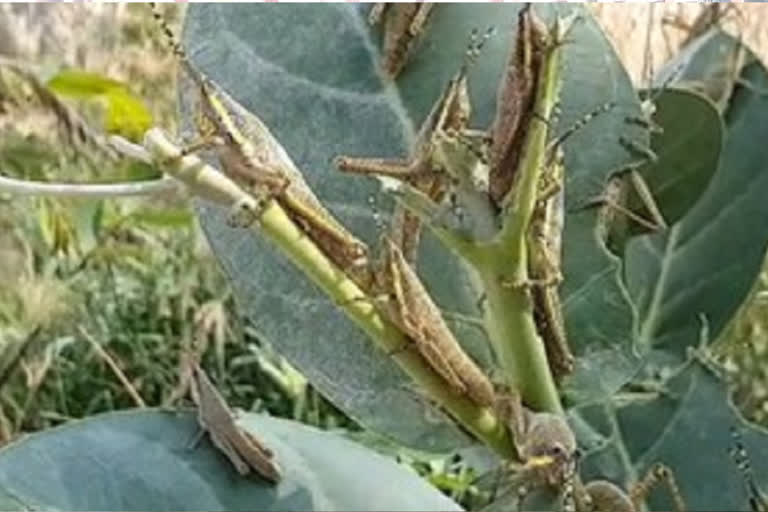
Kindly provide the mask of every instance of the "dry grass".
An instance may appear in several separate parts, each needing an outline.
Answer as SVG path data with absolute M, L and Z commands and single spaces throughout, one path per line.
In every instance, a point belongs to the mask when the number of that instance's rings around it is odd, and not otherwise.
M 174 68 L 172 58 L 145 5 L 87 3 L 83 4 L 0 4 L 0 38 L 3 54 L 25 62 L 36 63 L 52 71 L 61 66 L 76 67 L 99 73 L 131 84 L 136 94 L 145 99 L 161 125 L 173 131 L 174 88 L 169 86 Z M 680 24 L 692 24 L 710 4 L 620 4 L 590 4 L 590 8 L 606 32 L 636 84 L 643 85 L 649 62 L 652 69 L 659 69 L 678 49 L 689 33 L 661 20 L 675 20 Z M 758 284 L 752 299 L 726 335 L 731 339 L 728 365 L 742 380 L 736 384 L 738 401 L 746 406 L 755 418 L 764 421 L 768 418 L 768 370 L 768 323 L 768 277 Z M 768 4 L 734 4 L 722 23 L 725 29 L 742 38 L 764 63 L 768 62 Z M 26 276 L 26 254 L 7 237 L 0 237 L 0 278 L 5 270 L 17 276 Z M 25 286 L 28 291 L 24 298 L 30 302 L 26 310 L 53 310 L 42 300 L 59 297 L 59 290 L 46 280 Z M 38 117 L 30 117 L 27 123 L 38 131 L 51 131 Z M 169 6 L 168 14 L 174 16 L 180 12 L 177 6 Z M 14 117 L 13 122 L 17 130 L 21 125 L 19 119 Z
M 673 3 L 631 4 L 616 3 L 612 4 L 592 3 L 590 8 L 605 31 L 636 84 L 641 84 L 646 57 L 646 39 L 650 28 L 650 44 L 647 51 L 653 69 L 659 69 L 671 56 L 675 54 L 688 35 L 688 31 L 674 26 L 674 22 L 683 25 L 692 26 L 697 18 L 717 4 L 704 4 L 700 3 L 684 4 Z M 765 27 L 768 20 L 768 5 L 738 3 L 730 6 L 719 22 L 722 28 L 736 37 L 740 37 L 760 58 L 764 63 L 768 62 L 768 31 Z

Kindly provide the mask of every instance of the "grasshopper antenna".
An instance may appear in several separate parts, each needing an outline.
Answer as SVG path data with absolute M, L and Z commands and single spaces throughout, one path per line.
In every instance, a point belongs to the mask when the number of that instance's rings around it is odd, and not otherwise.
M 768 502 L 756 482 L 754 476 L 751 460 L 745 446 L 741 435 L 737 428 L 731 426 L 730 431 L 732 439 L 732 445 L 729 450 L 729 454 L 741 473 L 743 478 L 749 499 L 749 503 L 753 512 L 763 512 L 768 510 Z
M 549 150 L 554 152 L 559 147 L 569 138 L 585 126 L 592 120 L 600 115 L 610 111 L 617 105 L 612 100 L 599 106 L 575 122 L 562 133 L 550 142 L 549 146 Z
M 179 40 L 169 25 L 165 16 L 157 2 L 149 2 L 153 16 L 158 24 L 174 54 L 183 60 L 186 60 L 186 56 Z
M 496 31 L 495 27 L 492 26 L 487 28 L 485 32 L 481 34 L 477 28 L 472 29 L 470 34 L 468 43 L 460 73 L 462 75 L 466 74 L 469 68 L 474 65 L 478 58 L 482 53 L 483 48 L 489 39 L 495 35 Z

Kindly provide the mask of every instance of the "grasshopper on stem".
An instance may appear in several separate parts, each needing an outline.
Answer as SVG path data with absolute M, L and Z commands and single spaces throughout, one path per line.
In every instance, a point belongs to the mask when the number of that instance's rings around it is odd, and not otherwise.
M 560 270 L 562 257 L 562 234 L 564 226 L 565 200 L 563 185 L 565 171 L 561 146 L 564 141 L 592 118 L 612 108 L 613 103 L 606 103 L 582 118 L 551 143 L 548 150 L 550 154 L 546 159 L 546 165 L 540 177 L 538 196 L 531 218 L 528 237 L 529 255 L 529 275 L 534 308 L 534 316 L 539 334 L 542 338 L 547 354 L 548 363 L 557 381 L 574 371 L 574 359 L 568 343 L 558 288 L 563 278 Z
M 445 323 L 439 311 L 413 269 L 417 256 L 422 224 L 421 217 L 398 202 L 388 236 L 384 237 L 382 262 L 372 271 L 374 295 L 385 295 L 382 312 L 407 335 L 415 348 L 429 364 L 457 393 L 467 395 L 478 405 L 491 406 L 494 399 L 493 387 L 485 374 L 463 350 Z M 421 128 L 417 143 L 409 160 L 398 159 L 337 157 L 336 164 L 343 171 L 364 174 L 373 174 L 395 178 L 422 194 L 433 206 L 441 203 L 460 174 L 466 174 L 465 169 L 457 170 L 457 161 L 445 155 L 458 144 L 456 135 L 464 131 L 469 119 L 470 109 L 466 85 L 466 64 L 449 84 L 435 105 Z M 469 50 L 476 53 L 482 42 Z
M 490 502 L 482 510 L 497 510 L 508 507 L 517 510 L 528 495 L 533 491 L 542 487 L 564 490 L 572 479 L 576 468 L 577 446 L 575 436 L 566 421 L 560 414 L 532 411 L 523 405 L 520 395 L 514 391 L 498 394 L 495 406 L 500 417 L 505 421 L 512 436 L 520 464 L 508 462 L 506 468 L 513 473 L 504 483 L 505 491 L 500 494 L 496 488 Z M 485 478 L 492 477 L 489 473 Z
M 215 151 L 226 174 L 255 195 L 275 200 L 336 265 L 353 275 L 367 260 L 367 247 L 334 218 L 318 199 L 265 125 L 256 117 L 209 79 L 192 64 L 162 16 L 153 3 L 153 13 L 166 35 L 181 65 L 199 90 L 200 116 L 198 127 L 201 139 L 187 147 L 185 153 L 210 148 Z M 258 216 L 259 212 L 243 211 L 242 205 L 237 205 L 232 214 L 238 224 Z
M 464 351 L 446 324 L 438 308 L 434 303 L 415 272 L 406 260 L 399 246 L 384 235 L 382 260 L 373 272 L 374 290 L 381 296 L 380 306 L 384 314 L 408 336 L 409 341 L 403 349 L 413 348 L 427 361 L 431 368 L 445 380 L 446 384 L 453 388 L 458 394 L 465 395 L 481 406 L 491 406 L 494 402 L 494 389 L 488 377 Z
M 555 379 L 559 380 L 573 371 L 574 359 L 568 343 L 559 292 L 559 286 L 563 278 L 560 268 L 562 255 L 562 235 L 564 220 L 564 195 L 562 184 L 564 170 L 561 154 L 558 154 L 542 177 L 541 195 L 534 209 L 529 230 L 528 242 L 529 246 L 529 274 L 532 286 L 531 291 L 534 307 L 534 318 L 539 334 L 543 340 L 549 365 Z
M 430 204 L 430 209 L 439 218 L 431 219 L 440 223 L 440 217 L 450 213 L 443 209 L 441 204 L 450 195 L 452 204 L 468 211 L 470 219 L 480 220 L 472 231 L 482 232 L 487 239 L 495 232 L 495 211 L 487 195 L 487 166 L 481 153 L 486 136 L 468 129 L 471 107 L 468 95 L 466 73 L 470 65 L 490 35 L 490 31 L 480 39 L 474 32 L 464 64 L 446 87 L 422 125 L 410 157 L 406 160 L 402 159 L 338 156 L 335 163 L 341 171 L 369 175 L 377 175 L 398 179 L 408 188 L 415 191 Z M 409 262 L 415 264 L 417 257 L 422 224 L 421 216 L 411 211 L 412 205 L 397 204 L 394 214 L 394 231 L 391 236 L 395 239 Z

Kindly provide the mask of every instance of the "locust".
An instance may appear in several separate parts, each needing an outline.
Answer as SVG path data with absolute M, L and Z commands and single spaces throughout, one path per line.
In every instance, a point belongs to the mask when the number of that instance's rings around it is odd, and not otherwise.
M 375 290 L 380 298 L 379 302 L 382 313 L 396 325 L 407 335 L 408 339 L 403 349 L 413 348 L 426 360 L 431 368 L 458 394 L 466 396 L 480 406 L 490 406 L 494 403 L 495 395 L 493 386 L 487 376 L 464 351 L 448 327 L 440 312 L 414 270 L 406 260 L 399 246 L 385 235 L 382 239 L 382 252 L 381 259 L 373 273 Z
M 562 247 L 562 234 L 564 226 L 565 200 L 562 184 L 564 169 L 561 152 L 557 149 L 557 154 L 543 175 L 538 198 L 534 208 L 528 233 L 530 289 L 534 307 L 534 321 L 545 348 L 549 365 L 554 377 L 558 381 L 572 372 L 574 368 L 574 359 L 568 343 L 559 291 L 559 286 L 563 279 L 561 271 Z
M 415 43 L 424 30 L 427 21 L 433 7 L 432 3 L 422 2 L 418 3 L 375 3 L 369 12 L 368 21 L 370 25 L 376 25 L 383 24 L 383 37 L 381 66 L 385 74 L 391 78 L 395 78 L 399 75 L 406 63 Z
M 275 483 L 279 482 L 281 475 L 280 469 L 274 458 L 274 453 L 251 433 L 237 426 L 234 415 L 222 396 L 199 365 L 195 363 L 193 367 L 193 376 L 191 389 L 193 399 L 198 409 L 198 421 L 203 431 L 207 431 L 214 445 L 226 456 L 241 475 L 246 476 L 254 472 L 270 482 Z
M 342 172 L 382 176 L 398 180 L 428 204 L 434 222 L 439 223 L 458 209 L 464 210 L 476 223 L 468 229 L 477 233 L 484 233 L 488 238 L 495 233 L 495 212 L 487 195 L 487 164 L 482 153 L 485 135 L 468 129 L 471 112 L 466 75 L 469 67 L 490 35 L 490 31 L 481 39 L 473 32 L 464 64 L 456 75 L 449 81 L 420 128 L 408 159 L 391 158 L 338 156 L 334 162 Z M 415 265 L 423 225 L 420 215 L 414 212 L 413 204 L 397 203 L 393 216 L 395 229 L 390 235 L 399 245 L 408 262 Z
M 500 418 L 505 421 L 513 439 L 519 462 L 507 462 L 502 470 L 506 473 L 505 492 L 499 493 L 497 488 L 489 503 L 483 510 L 518 509 L 527 496 L 534 490 L 542 488 L 564 489 L 571 483 L 576 468 L 577 450 L 576 439 L 565 418 L 555 413 L 533 411 L 524 406 L 519 393 L 513 390 L 497 393 L 495 408 Z M 481 486 L 491 475 L 489 474 L 478 480 Z
M 184 154 L 210 148 L 215 151 L 225 173 L 254 196 L 277 202 L 291 218 L 339 268 L 354 274 L 356 269 L 364 267 L 367 260 L 367 246 L 346 229 L 321 203 L 264 123 L 244 107 L 193 65 L 154 3 L 153 13 L 169 41 L 174 53 L 188 76 L 199 90 L 199 110 L 198 129 L 201 139 L 185 148 Z M 247 204 L 236 204 L 230 216 L 231 222 L 237 225 L 248 224 L 261 213 L 248 211 Z
M 549 144 L 545 167 L 538 184 L 538 196 L 533 212 L 528 233 L 529 259 L 529 281 L 534 307 L 534 318 L 538 332 L 544 343 L 550 368 L 558 381 L 574 371 L 574 357 L 569 348 L 558 288 L 563 279 L 561 270 L 562 252 L 562 238 L 565 217 L 564 166 L 562 144 L 572 135 L 596 116 L 613 108 L 614 104 L 609 102 L 602 105 L 579 120 Z
M 576 477 L 574 481 L 574 485 L 569 488 L 563 500 L 564 510 L 568 512 L 642 512 L 643 504 L 654 488 L 664 483 L 672 499 L 675 512 L 685 512 L 686 508 L 685 503 L 671 471 L 666 465 L 659 463 L 654 463 L 642 479 L 631 486 L 629 492 L 612 482 L 600 479 L 591 481 L 584 486 Z
M 574 358 L 568 345 L 558 288 L 561 282 L 562 234 L 564 223 L 564 167 L 561 147 L 564 141 L 593 116 L 602 112 L 602 108 L 587 116 L 550 143 L 539 180 L 536 200 L 527 233 L 528 262 L 528 278 L 526 283 L 504 283 L 510 286 L 526 286 L 530 291 L 533 303 L 536 327 L 545 347 L 550 368 L 557 381 L 574 370 Z M 538 86 L 537 79 L 544 55 L 557 41 L 549 41 L 548 29 L 534 14 L 528 3 L 518 13 L 517 34 L 510 52 L 497 98 L 496 116 L 491 127 L 489 193 L 500 210 L 511 202 L 523 153 L 528 126 L 536 115 L 533 111 L 536 91 Z
M 537 85 L 537 76 L 546 47 L 547 29 L 533 13 L 530 4 L 526 4 L 519 10 L 516 35 L 513 41 L 514 46 L 509 52 L 504 73 L 498 90 L 495 117 L 490 129 L 490 153 L 489 192 L 495 203 L 501 206 L 509 201 L 520 162 L 527 132 L 527 128 L 534 114 L 533 107 Z
M 406 334 L 409 340 L 404 348 L 413 347 L 456 393 L 467 396 L 480 406 L 491 406 L 494 401 L 494 389 L 489 379 L 460 346 L 415 271 L 422 226 L 422 219 L 407 206 L 397 202 L 388 234 L 382 237 L 381 254 L 378 263 L 372 266 L 372 295 L 384 298 L 378 301 L 382 314 L 388 318 Z M 421 128 L 409 159 L 378 158 L 338 156 L 335 163 L 341 171 L 369 175 L 377 175 L 396 179 L 425 197 L 432 206 L 438 209 L 445 206 L 447 196 L 464 187 L 462 198 L 466 199 L 475 189 L 468 179 L 478 158 L 459 140 L 467 126 L 471 112 L 466 81 L 466 65 L 451 79 L 429 113 Z M 482 42 L 474 45 L 468 52 L 478 50 Z
M 497 395 L 496 410 L 507 421 L 520 461 L 520 465 L 508 464 L 513 473 L 506 483 L 508 491 L 493 498 L 482 510 L 510 509 L 518 510 L 533 489 L 548 488 L 556 490 L 560 493 L 564 512 L 641 512 L 643 503 L 656 486 L 665 484 L 673 501 L 675 512 L 684 512 L 686 508 L 679 488 L 670 469 L 662 463 L 654 463 L 642 479 L 631 486 L 628 492 L 610 481 L 598 479 L 584 485 L 577 473 L 579 453 L 575 437 L 566 420 L 559 414 L 531 411 L 522 404 L 519 394 L 512 392 Z

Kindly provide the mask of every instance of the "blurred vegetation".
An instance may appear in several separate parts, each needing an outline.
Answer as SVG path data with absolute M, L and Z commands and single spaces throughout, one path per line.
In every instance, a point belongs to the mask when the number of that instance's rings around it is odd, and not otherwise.
M 183 355 L 193 353 L 202 358 L 231 404 L 245 409 L 264 410 L 325 428 L 355 425 L 307 386 L 306 381 L 259 340 L 239 319 L 225 279 L 209 252 L 188 198 L 181 193 L 137 199 L 100 200 L 0 197 L 0 442 L 71 419 L 127 407 L 169 405 L 186 396 L 182 376 Z M 37 63 L 46 61 L 45 55 L 6 55 L 0 68 L 0 168 L 5 176 L 56 182 L 110 182 L 150 179 L 158 176 L 151 167 L 116 159 L 105 151 L 88 126 L 137 139 L 153 121 L 173 133 L 175 130 L 173 71 L 176 70 L 146 6 L 118 6 L 88 14 L 109 21 L 117 33 L 111 45 L 95 48 L 92 31 L 79 34 L 80 39 L 67 41 L 79 50 L 53 68 Z M 83 5 L 67 10 L 5 9 L 3 23 L 24 27 L 24 21 L 72 23 L 69 38 L 77 39 L 77 19 L 83 16 Z M 54 97 L 40 96 L 37 85 L 55 93 Z M 97 63 L 85 71 L 81 63 Z M 175 20 L 176 5 L 167 13 Z
M 210 254 L 188 198 L 177 192 L 157 197 L 106 201 L 0 197 L 0 444 L 26 432 L 43 429 L 68 420 L 114 409 L 172 404 L 185 395 L 182 376 L 183 356 L 192 353 L 200 355 L 232 405 L 296 419 L 325 428 L 342 427 L 354 430 L 356 425 L 313 391 L 299 374 L 261 343 L 239 317 L 225 277 Z M 71 110 L 84 116 L 89 126 L 106 128 L 136 138 L 150 121 L 174 133 L 173 61 L 145 5 L 1 6 L 0 35 L 13 30 L 17 38 L 0 45 L 0 106 L 0 173 L 34 180 L 95 182 L 139 180 L 156 177 L 152 168 L 120 161 L 102 150 L 89 134 L 78 132 L 77 118 L 54 110 L 13 67 L 33 71 Z M 721 342 L 721 353 L 733 377 L 735 395 L 748 417 L 768 426 L 768 274 L 763 274 L 750 299 Z M 401 458 L 455 498 L 467 499 L 472 476 L 463 463 L 452 460 L 432 461 L 402 453 Z M 178 22 L 178 5 L 167 10 L 171 22 Z M 83 84 L 102 87 L 83 93 Z

